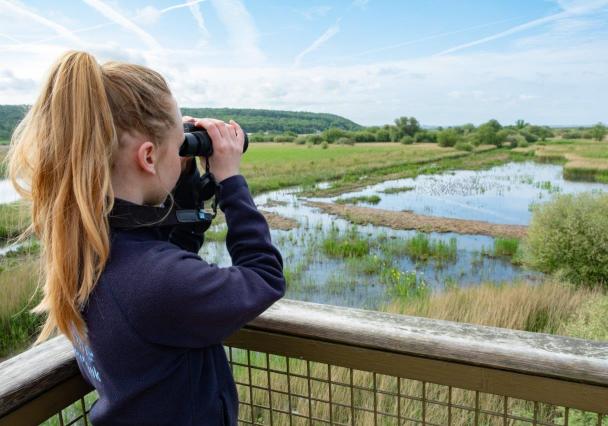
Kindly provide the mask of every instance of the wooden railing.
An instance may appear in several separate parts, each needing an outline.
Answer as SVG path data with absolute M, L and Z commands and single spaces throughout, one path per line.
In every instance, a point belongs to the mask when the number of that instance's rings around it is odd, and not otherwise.
M 225 344 L 239 393 L 239 419 L 241 424 L 406 424 L 532 424 L 585 424 L 608 425 L 608 343 L 413 317 L 287 300 L 282 300 L 227 340 Z M 64 408 L 77 401 L 70 409 L 85 420 L 90 407 L 83 397 L 92 391 L 80 376 L 69 341 L 58 336 L 0 364 L 0 425 L 38 424 L 53 416 L 61 419 L 55 424 L 69 424 Z

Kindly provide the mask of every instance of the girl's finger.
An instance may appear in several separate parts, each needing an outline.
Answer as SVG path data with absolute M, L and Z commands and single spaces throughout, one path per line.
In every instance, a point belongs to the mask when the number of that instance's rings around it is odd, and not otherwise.
M 236 131 L 237 139 L 239 146 L 243 147 L 244 143 L 244 133 L 242 129 L 238 123 L 232 120 L 231 119 L 231 123 L 235 130 Z

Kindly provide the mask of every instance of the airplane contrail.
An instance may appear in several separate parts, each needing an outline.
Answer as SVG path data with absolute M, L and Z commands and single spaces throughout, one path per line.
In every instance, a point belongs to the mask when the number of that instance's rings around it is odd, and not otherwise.
M 36 21 L 43 25 L 52 29 L 62 36 L 76 43 L 81 44 L 81 40 L 74 35 L 72 31 L 57 23 L 35 13 L 11 1 L 4 0 L 0 0 L 0 7 L 3 7 L 15 13 Z
M 87 4 L 98 11 L 107 18 L 115 22 L 124 28 L 134 33 L 145 43 L 154 50 L 162 50 L 161 46 L 152 36 L 130 20 L 99 0 L 82 0 Z

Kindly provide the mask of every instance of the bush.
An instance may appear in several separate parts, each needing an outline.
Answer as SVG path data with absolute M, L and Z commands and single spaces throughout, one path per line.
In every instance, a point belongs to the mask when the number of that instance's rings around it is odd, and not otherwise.
M 376 140 L 376 135 L 373 133 L 369 131 L 358 131 L 356 132 L 351 132 L 351 137 L 357 142 L 375 142 Z M 347 137 L 348 135 L 344 136 Z
M 521 135 L 519 134 L 513 133 L 506 136 L 505 141 L 509 146 L 510 148 L 514 148 L 518 147 L 520 143 L 526 143 L 526 139 Z
M 354 145 L 355 142 L 351 139 L 350 138 L 342 137 L 335 141 L 336 144 L 345 145 Z
M 292 142 L 296 139 L 295 138 L 294 136 L 283 134 L 285 135 L 278 135 L 273 138 L 273 141 L 276 142 Z
M 474 147 L 471 143 L 462 141 L 455 143 L 455 149 L 463 151 L 473 151 Z
M 521 130 L 519 133 L 523 136 L 528 143 L 533 143 L 539 140 L 538 136 L 535 135 L 525 130 Z
M 602 286 L 608 289 L 608 215 L 608 194 L 581 193 L 575 195 L 569 194 L 559 195 L 550 202 L 535 207 L 524 246 L 524 262 L 532 267 L 548 273 L 554 273 L 578 286 Z
M 380 129 L 376 132 L 375 136 L 375 140 L 378 142 L 386 142 L 390 141 L 390 134 L 389 130 L 385 129 Z
M 441 130 L 437 135 L 437 141 L 440 146 L 445 147 L 452 147 L 456 145 L 461 139 L 461 137 L 455 130 L 451 129 Z
M 327 149 L 328 147 L 328 143 L 325 141 L 324 140 L 321 144 L 321 148 L 323 149 Z
M 521 148 L 525 148 L 529 146 L 529 144 L 525 138 L 524 139 L 518 142 L 517 147 Z
M 305 144 L 308 138 L 307 136 L 301 135 L 294 139 L 294 143 L 298 145 L 302 145 Z
M 250 134 L 249 133 L 248 138 L 250 142 L 267 142 L 272 140 L 274 136 L 269 135 L 259 134 Z
M 330 143 L 334 142 L 341 137 L 344 137 L 348 135 L 348 132 L 342 129 L 333 127 L 327 129 L 322 132 L 322 139 Z
M 321 136 L 317 135 L 312 135 L 307 137 L 307 143 L 317 145 L 323 142 L 323 138 Z
M 414 143 L 414 139 L 412 136 L 408 135 L 404 135 L 400 140 L 400 143 L 403 144 L 409 145 Z
M 415 134 L 414 139 L 416 143 L 428 142 L 433 143 L 437 142 L 436 133 L 437 132 L 425 131 L 420 131 Z

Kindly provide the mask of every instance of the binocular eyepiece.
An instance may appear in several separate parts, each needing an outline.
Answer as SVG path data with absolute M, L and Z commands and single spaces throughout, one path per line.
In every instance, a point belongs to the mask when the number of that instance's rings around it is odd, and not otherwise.
M 183 157 L 190 157 L 197 156 L 210 157 L 213 153 L 213 148 L 211 139 L 209 136 L 207 131 L 203 128 L 197 127 L 190 123 L 184 123 L 184 141 L 179 151 L 179 155 Z M 244 135 L 244 139 L 243 154 L 248 149 L 248 141 L 247 132 Z

